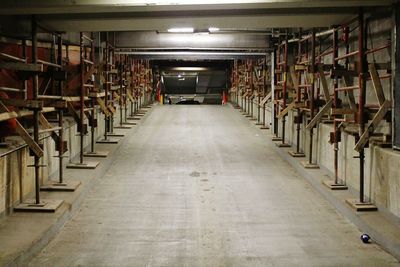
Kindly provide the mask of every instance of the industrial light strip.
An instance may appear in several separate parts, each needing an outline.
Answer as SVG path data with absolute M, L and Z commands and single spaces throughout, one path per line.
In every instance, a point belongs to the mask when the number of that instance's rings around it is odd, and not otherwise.
M 116 54 L 129 55 L 140 58 L 150 58 L 155 59 L 164 58 L 162 59 L 169 58 L 173 59 L 180 58 L 192 58 L 192 57 L 196 58 L 219 59 L 231 59 L 252 58 L 256 58 L 265 57 L 267 54 L 267 52 L 200 52 L 184 51 L 186 52 L 180 51 L 181 52 L 151 51 L 147 52 L 143 51 L 116 51 Z

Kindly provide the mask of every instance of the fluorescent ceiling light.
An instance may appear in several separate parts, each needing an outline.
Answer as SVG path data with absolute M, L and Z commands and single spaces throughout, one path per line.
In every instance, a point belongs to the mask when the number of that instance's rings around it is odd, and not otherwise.
M 213 27 L 209 27 L 208 31 L 209 29 L 209 32 L 216 32 L 220 30 L 219 28 Z
M 207 68 L 203 67 L 174 67 L 173 70 L 178 71 L 198 71 L 207 70 Z
M 173 33 L 193 33 L 194 31 L 194 29 L 190 27 L 184 27 L 182 28 L 172 28 L 168 29 L 168 32 Z

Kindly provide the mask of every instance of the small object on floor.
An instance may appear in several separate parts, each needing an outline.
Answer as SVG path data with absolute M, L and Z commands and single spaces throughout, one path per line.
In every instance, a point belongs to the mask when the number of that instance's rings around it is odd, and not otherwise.
M 361 235 L 360 239 L 361 239 L 363 243 L 370 243 L 370 239 L 371 239 L 369 235 L 364 233 L 364 234 Z

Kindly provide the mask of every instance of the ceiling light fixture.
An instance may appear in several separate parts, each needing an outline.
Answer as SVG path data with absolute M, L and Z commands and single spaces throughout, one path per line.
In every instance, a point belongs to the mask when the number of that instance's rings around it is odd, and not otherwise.
M 168 29 L 168 32 L 171 33 L 192 33 L 194 32 L 194 28 L 190 27 L 184 27 L 182 28 L 172 28 Z
M 213 32 L 218 32 L 220 29 L 216 27 L 209 27 L 208 31 L 212 33 Z

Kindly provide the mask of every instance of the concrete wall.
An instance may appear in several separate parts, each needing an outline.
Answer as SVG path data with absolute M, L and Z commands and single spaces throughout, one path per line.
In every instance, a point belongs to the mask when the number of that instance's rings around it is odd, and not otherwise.
M 28 198 L 33 197 L 34 189 L 34 169 L 26 166 L 33 163 L 33 158 L 29 154 L 29 150 L 18 136 L 7 138 L 14 143 L 11 147 L 0 149 L 0 155 L 9 150 L 16 150 L 4 156 L 0 156 L 0 218 L 3 218 L 12 212 L 12 208 L 22 200 Z M 54 181 L 58 179 L 58 159 L 53 157 L 59 153 L 55 149 L 55 145 L 53 139 L 47 134 L 42 136 L 44 147 L 44 155 L 41 159 L 41 164 L 48 166 L 41 169 L 41 184 L 46 183 L 51 177 Z M 64 138 L 68 143 L 68 151 L 65 155 L 69 157 L 64 158 L 64 164 L 77 160 L 76 158 L 79 154 L 80 142 L 80 138 L 77 134 L 77 125 L 72 118 L 66 116 L 64 124 Z M 95 133 L 96 139 L 101 139 L 104 132 L 105 123 L 103 115 L 97 110 L 98 126 Z M 89 134 L 85 136 L 84 143 L 85 147 L 89 150 L 90 140 L 90 126 L 89 128 Z M 114 125 L 119 125 L 119 108 L 116 108 L 117 112 L 114 116 Z M 142 97 L 142 104 L 144 100 Z
M 370 145 L 370 147 L 365 149 L 365 180 L 364 185 L 366 198 L 377 205 L 379 209 L 389 213 L 400 218 L 400 167 L 400 152 L 394 150 L 389 148 L 384 148 L 374 145 Z M 339 177 L 349 186 L 351 190 L 359 191 L 359 159 L 353 157 L 359 155 L 353 148 L 355 144 L 355 140 L 354 136 L 342 132 L 342 140 L 339 144 Z M 313 161 L 326 170 L 329 176 L 333 177 L 334 173 L 333 159 L 334 155 L 333 146 L 329 142 L 329 133 L 334 130 L 332 124 L 327 124 L 319 123 L 314 131 L 313 140 L 314 144 L 313 149 Z M 294 150 L 296 144 L 296 125 L 292 122 L 296 111 L 290 111 L 286 119 L 286 142 L 290 144 Z M 300 149 L 305 152 L 308 158 L 309 153 L 309 131 L 305 131 L 305 122 L 301 127 Z M 267 126 L 271 124 L 272 116 L 271 110 L 272 105 L 268 102 L 265 112 Z M 253 116 L 257 119 L 257 106 L 254 102 L 253 111 Z M 279 135 L 281 134 L 282 124 L 279 120 Z M 260 119 L 262 115 L 263 110 L 261 109 Z M 239 97 L 239 104 L 242 102 Z M 272 128 L 269 130 L 272 135 Z
M 400 218 L 400 152 L 388 148 L 384 148 L 371 144 L 369 148 L 365 148 L 365 180 L 364 185 L 366 198 L 382 209 Z M 359 155 L 354 149 L 355 137 L 342 131 L 339 146 L 339 176 L 352 190 L 359 191 L 359 159 L 354 157 Z M 329 136 L 333 129 L 332 124 L 319 123 L 314 131 L 313 138 L 313 162 L 316 163 L 333 177 L 334 171 L 334 153 L 333 146 L 329 142 Z M 378 47 L 387 43 L 392 34 L 393 20 L 389 17 L 376 19 L 372 18 L 367 19 L 368 38 L 367 47 L 369 49 Z M 296 125 L 292 122 L 297 111 L 291 110 L 286 118 L 285 141 L 295 148 L 296 144 Z M 392 50 L 388 48 L 367 56 L 368 63 L 390 63 Z M 304 115 L 300 133 L 300 147 L 308 158 L 309 152 L 310 133 L 305 128 L 305 115 Z M 375 106 L 378 102 L 371 81 L 367 81 L 366 96 L 366 104 Z M 393 91 L 390 79 L 383 79 L 382 85 L 386 99 L 392 99 Z M 375 131 L 390 136 L 391 132 L 391 124 L 383 120 Z M 350 51 L 357 51 L 357 30 L 350 37 Z M 267 122 L 270 123 L 272 119 L 271 106 L 270 102 L 266 111 Z M 338 95 L 343 101 L 344 107 L 348 107 L 348 101 L 343 92 Z M 322 62 L 326 64 L 332 64 L 332 56 L 328 55 L 323 58 Z M 333 94 L 333 80 L 326 76 L 328 85 L 330 89 L 330 94 Z M 327 38 L 323 46 L 327 48 L 332 44 L 332 39 Z M 278 136 L 282 135 L 282 124 L 280 119 L 278 125 Z M 342 56 L 345 52 L 342 43 L 338 54 Z M 257 117 L 257 108 L 254 103 L 254 117 Z M 387 74 L 385 70 L 379 70 L 379 75 Z M 351 58 L 349 62 L 354 64 L 355 58 Z M 357 102 L 358 92 L 355 90 L 355 97 Z M 288 55 L 289 59 L 293 59 L 293 55 Z M 359 84 L 355 78 L 353 84 Z M 288 51 L 294 51 L 290 46 Z M 344 86 L 342 81 L 338 86 Z M 237 103 L 241 104 L 241 98 Z M 289 65 L 294 64 L 290 61 Z M 289 99 L 289 103 L 293 100 Z M 272 126 L 270 132 L 272 133 Z

